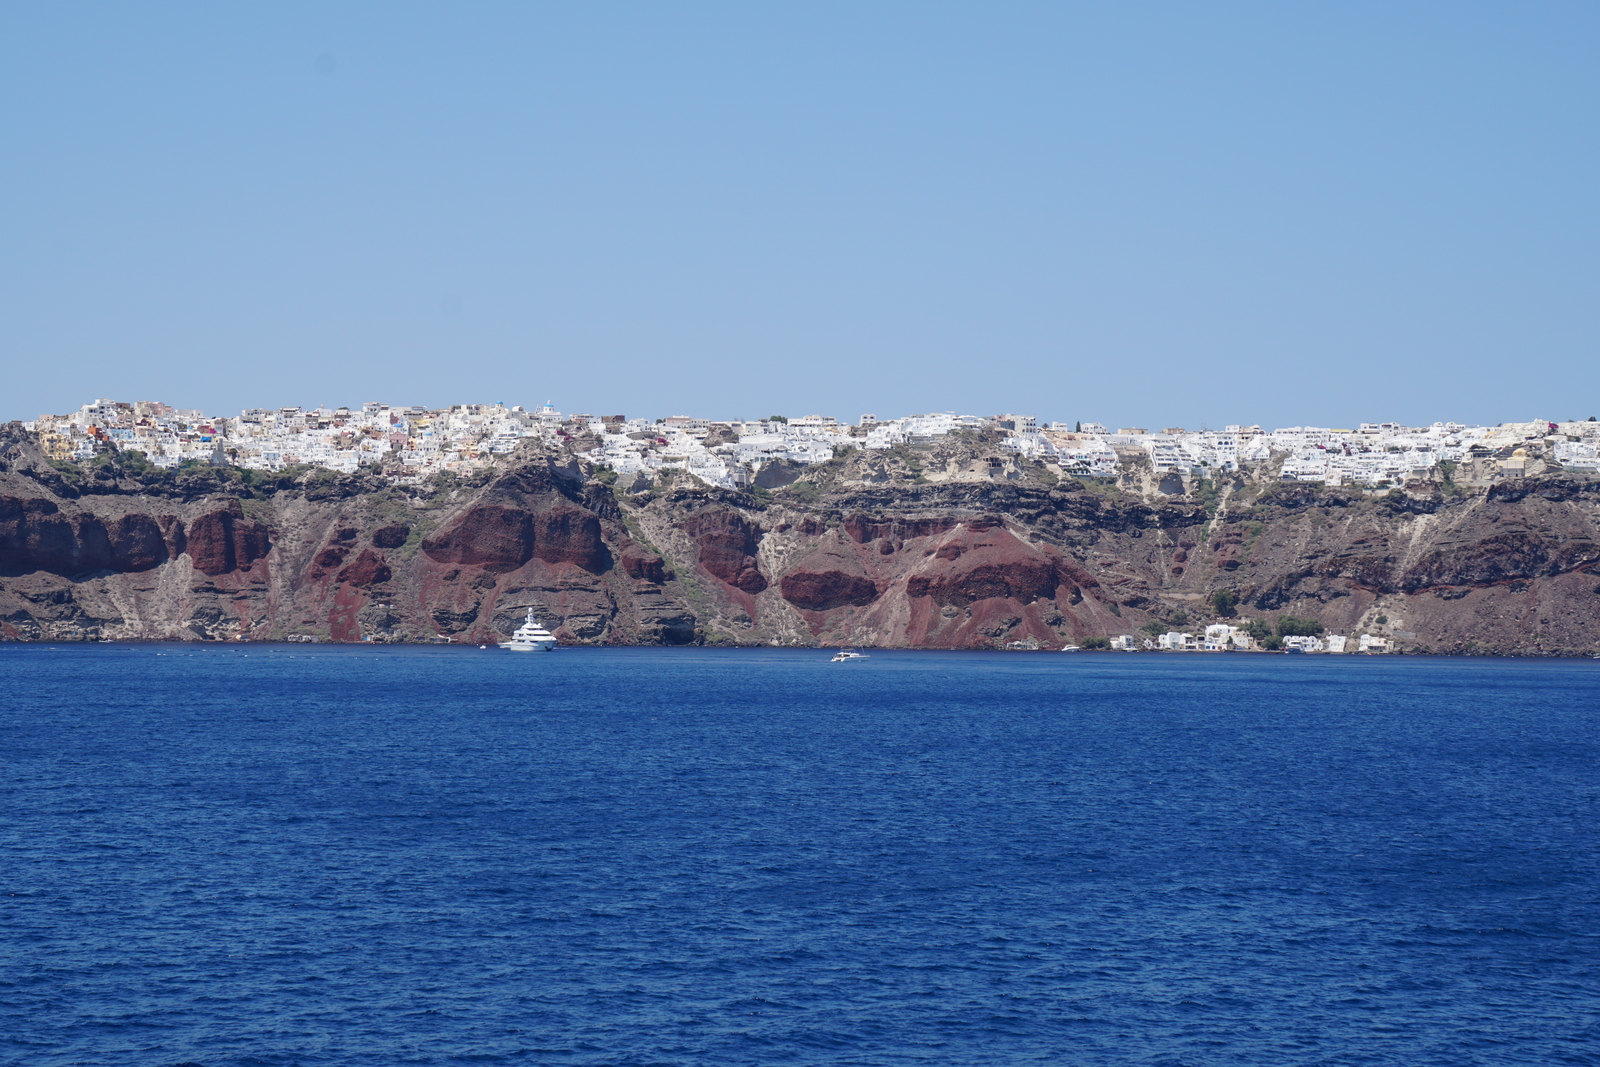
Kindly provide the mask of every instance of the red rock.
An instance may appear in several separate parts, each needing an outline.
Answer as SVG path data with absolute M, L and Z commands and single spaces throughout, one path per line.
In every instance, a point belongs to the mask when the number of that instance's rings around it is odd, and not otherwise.
M 952 541 L 940 546 L 934 557 L 950 565 L 911 576 L 907 583 L 907 594 L 912 597 L 929 597 L 942 606 L 964 606 L 988 598 L 1010 598 L 1022 604 L 1054 597 L 1060 580 L 1057 559 L 1053 554 L 1028 546 L 1006 531 L 987 522 L 969 529 L 962 541 Z
M 168 548 L 165 534 L 157 520 L 145 514 L 133 513 L 114 520 L 107 530 L 109 543 L 111 568 L 124 573 L 150 570 L 168 561 Z
M 395 524 L 383 527 L 375 531 L 372 536 L 372 544 L 377 548 L 392 549 L 402 547 L 407 541 L 410 531 L 406 525 Z
M 40 571 L 68 575 L 108 571 L 125 573 L 152 569 L 173 557 L 172 540 L 182 552 L 183 535 L 181 526 L 171 515 L 156 519 L 141 513 L 129 513 L 106 523 L 91 513 L 66 514 L 49 500 L 0 497 L 0 572 L 18 574 Z
M 0 498 L 0 568 L 11 575 L 43 570 L 55 573 L 70 573 L 78 569 L 75 564 L 78 555 L 77 536 L 72 523 L 53 502 L 44 499 Z
M 329 607 L 329 635 L 332 640 L 340 642 L 360 642 L 363 638 L 358 617 L 361 608 L 367 603 L 368 599 L 358 586 L 342 583 L 336 586 L 337 590 Z
M 959 524 L 958 520 L 946 518 L 907 519 L 872 519 L 858 513 L 847 517 L 841 527 L 852 540 L 862 544 L 881 539 L 892 539 L 896 541 L 940 535 L 956 528 Z
M 624 572 L 634 579 L 660 584 L 668 580 L 665 562 L 659 556 L 648 552 L 636 545 L 629 545 L 623 549 L 620 559 Z
M 532 557 L 532 517 L 527 511 L 495 505 L 481 505 L 471 509 L 446 530 L 421 542 L 422 551 L 435 562 L 468 565 L 486 565 L 497 568 L 514 569 L 523 565 Z
M 191 560 L 196 569 L 211 577 L 239 570 L 247 570 L 256 562 L 266 557 L 271 548 L 268 530 L 260 524 L 245 518 L 237 500 L 230 500 L 226 508 L 203 515 L 189 524 L 187 531 L 187 545 Z
M 1081 589 L 1100 589 L 1100 582 L 1069 557 L 1057 555 L 1054 560 L 1058 576 L 1062 583 L 1070 584 Z
M 499 571 L 514 570 L 536 557 L 551 564 L 570 563 L 597 575 L 610 567 L 610 554 L 605 545 L 598 517 L 592 512 L 562 500 L 550 508 L 534 512 L 497 505 L 476 506 L 440 535 L 423 541 L 422 550 L 436 562 L 480 566 Z
M 767 589 L 768 582 L 757 566 L 756 556 L 762 529 L 732 510 L 706 510 L 693 516 L 681 525 L 698 546 L 698 561 L 701 568 L 713 576 L 747 593 L 755 594 Z
M 1015 599 L 1021 603 L 1053 598 L 1057 587 L 1055 568 L 1050 561 L 1039 559 L 978 562 L 943 574 L 914 576 L 908 581 L 907 594 L 914 597 L 927 596 L 942 605 L 964 606 L 979 600 L 998 597 Z
M 533 555 L 547 563 L 571 563 L 592 574 L 600 574 L 609 568 L 611 560 L 609 551 L 605 544 L 598 516 L 586 509 L 567 504 L 559 504 L 552 508 L 534 513 L 531 525 L 534 538 Z
M 344 561 L 348 554 L 348 548 L 338 545 L 332 545 L 317 554 L 313 562 L 315 567 L 324 570 L 331 570 L 339 567 Z
M 780 582 L 780 592 L 784 599 L 802 609 L 814 611 L 824 611 L 846 606 L 863 606 L 877 599 L 880 591 L 875 583 L 866 577 L 831 570 L 819 573 L 801 570 L 785 575 Z
M 351 564 L 343 569 L 338 576 L 338 581 L 361 587 L 365 587 L 388 581 L 392 576 L 392 572 L 382 556 L 371 549 L 364 549 Z

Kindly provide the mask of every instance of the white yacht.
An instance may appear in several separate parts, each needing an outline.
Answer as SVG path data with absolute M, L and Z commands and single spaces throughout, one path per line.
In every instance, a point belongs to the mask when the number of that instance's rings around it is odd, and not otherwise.
M 837 663 L 868 658 L 866 654 L 861 653 L 848 649 L 843 649 L 837 653 L 830 662 Z
M 1082 651 L 1081 646 L 1073 644 L 1070 644 L 1063 647 L 1060 651 L 1065 652 L 1071 652 Z
M 512 635 L 510 640 L 499 643 L 499 648 L 517 651 L 550 651 L 557 647 L 556 638 L 537 621 L 534 610 L 529 608 L 525 621 Z

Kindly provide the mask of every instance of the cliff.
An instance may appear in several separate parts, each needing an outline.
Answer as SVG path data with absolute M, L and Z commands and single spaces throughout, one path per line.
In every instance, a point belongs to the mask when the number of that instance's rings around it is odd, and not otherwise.
M 1586 655 L 1600 648 L 1600 482 L 1557 475 L 1465 492 L 1449 484 L 1423 484 L 1376 495 L 1238 477 L 1219 483 L 1128 477 L 1120 484 L 1087 484 L 1001 452 L 985 437 L 953 435 L 930 448 L 854 453 L 743 493 L 710 488 L 682 474 L 626 493 L 562 453 L 529 443 L 507 463 L 471 480 L 401 488 L 374 476 L 316 473 L 281 479 L 222 468 L 177 473 L 124 470 L 113 455 L 83 469 L 53 466 L 16 423 L 0 431 L 0 635 L 7 639 L 496 641 L 532 609 L 566 643 L 725 643 L 989 648 L 1031 636 L 1047 647 L 1188 616 L 1190 628 L 1209 619 L 1213 592 L 1235 592 L 1241 617 L 1312 616 L 1334 632 L 1396 635 L 1400 647 L 1423 651 Z

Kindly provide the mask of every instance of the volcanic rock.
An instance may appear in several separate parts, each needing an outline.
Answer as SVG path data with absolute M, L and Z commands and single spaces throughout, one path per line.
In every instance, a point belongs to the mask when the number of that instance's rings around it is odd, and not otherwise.
M 735 511 L 723 508 L 715 508 L 697 513 L 681 524 L 698 548 L 697 562 L 705 572 L 747 593 L 755 594 L 764 591 L 768 584 L 757 563 L 757 554 L 762 533 L 760 526 L 751 522 Z

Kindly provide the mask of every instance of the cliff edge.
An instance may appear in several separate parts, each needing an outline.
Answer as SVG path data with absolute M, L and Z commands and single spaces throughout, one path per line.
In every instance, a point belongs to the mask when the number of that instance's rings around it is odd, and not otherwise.
M 220 467 L 175 472 L 125 469 L 112 455 L 84 468 L 48 461 L 30 435 L 14 423 L 0 430 L 0 635 L 7 639 L 497 641 L 531 609 L 564 643 L 838 645 L 979 648 L 1032 639 L 1044 647 L 1169 623 L 1203 624 L 1218 590 L 1234 594 L 1241 617 L 1312 617 L 1334 632 L 1372 631 L 1414 651 L 1568 655 L 1600 650 L 1600 481 L 1557 474 L 1471 491 L 1431 482 L 1376 494 L 1248 477 L 1159 485 L 1081 481 L 1003 452 L 982 434 L 952 435 L 934 447 L 860 451 L 738 491 L 714 488 L 680 472 L 629 488 L 558 449 L 531 441 L 505 463 L 465 481 L 443 476 L 417 487 L 319 470 L 290 478 Z

